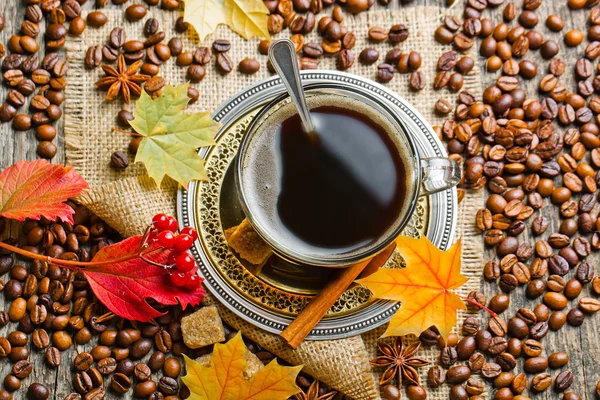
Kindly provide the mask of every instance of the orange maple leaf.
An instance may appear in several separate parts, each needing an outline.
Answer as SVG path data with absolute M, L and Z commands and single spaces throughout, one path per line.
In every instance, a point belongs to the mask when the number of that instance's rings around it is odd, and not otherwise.
M 210 359 L 210 366 L 203 366 L 199 363 L 186 357 L 185 358 L 187 373 L 182 379 L 191 392 L 190 399 L 197 400 L 285 400 L 300 391 L 295 382 L 302 365 L 294 367 L 281 366 L 274 360 L 254 374 L 249 380 L 244 380 L 243 373 L 247 365 L 245 358 L 248 351 L 239 332 L 237 335 L 225 344 L 216 344 Z
M 380 268 L 376 273 L 357 281 L 372 291 L 375 298 L 399 301 L 402 305 L 391 320 L 384 336 L 402 336 L 408 334 L 419 334 L 434 324 L 443 337 L 447 338 L 452 327 L 456 325 L 456 309 L 466 309 L 465 305 L 459 296 L 451 292 L 465 283 L 469 279 L 460 274 L 461 260 L 461 240 L 457 241 L 449 250 L 443 251 L 434 246 L 427 238 L 415 239 L 401 236 L 396 239 L 397 250 L 406 262 L 406 268 L 398 269 Z
M 27 218 L 38 220 L 43 217 L 53 221 L 59 218 L 64 221 L 73 224 L 73 209 L 65 203 L 67 199 L 75 197 L 88 187 L 83 178 L 74 171 L 73 167 L 51 164 L 47 160 L 40 159 L 33 161 L 19 161 L 14 165 L 7 168 L 0 173 L 0 217 L 23 221 Z

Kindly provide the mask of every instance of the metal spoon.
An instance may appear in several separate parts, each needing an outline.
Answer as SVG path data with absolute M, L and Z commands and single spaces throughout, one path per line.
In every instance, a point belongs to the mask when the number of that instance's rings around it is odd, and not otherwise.
M 282 81 L 299 113 L 302 123 L 304 131 L 309 134 L 315 133 L 315 125 L 312 119 L 306 102 L 306 98 L 300 78 L 298 64 L 294 44 L 288 39 L 280 39 L 275 41 L 270 45 L 268 55 L 272 64 Z

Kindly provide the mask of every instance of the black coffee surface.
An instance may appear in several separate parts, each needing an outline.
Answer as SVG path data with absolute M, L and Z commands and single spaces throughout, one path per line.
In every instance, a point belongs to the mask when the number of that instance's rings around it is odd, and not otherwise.
M 367 116 L 346 108 L 331 106 L 320 106 L 311 111 L 317 130 L 317 141 L 313 140 L 303 132 L 299 115 L 294 115 L 284 120 L 278 127 L 275 133 L 276 144 L 275 151 L 280 168 L 281 184 L 276 206 L 279 219 L 285 228 L 300 241 L 315 247 L 333 249 L 337 252 L 352 251 L 358 247 L 372 243 L 384 234 L 397 220 L 406 200 L 406 168 L 397 147 L 384 129 Z

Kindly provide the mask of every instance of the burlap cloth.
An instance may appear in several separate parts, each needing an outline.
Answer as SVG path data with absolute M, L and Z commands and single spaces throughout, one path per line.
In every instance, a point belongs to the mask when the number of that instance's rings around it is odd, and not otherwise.
M 89 46 L 106 43 L 110 30 L 116 26 L 124 26 L 128 39 L 141 39 L 144 20 L 136 23 L 125 22 L 122 11 L 107 10 L 108 23 L 100 29 L 88 28 L 81 37 L 69 37 L 66 47 L 70 67 L 65 106 L 65 140 L 67 161 L 89 182 L 91 190 L 78 199 L 125 236 L 140 234 L 156 212 L 175 214 L 176 186 L 172 181 L 165 181 L 160 189 L 145 175 L 143 165 L 130 165 L 125 171 L 115 171 L 109 167 L 110 154 L 117 150 L 126 150 L 129 139 L 128 135 L 111 131 L 116 126 L 115 115 L 125 105 L 118 101 L 104 102 L 104 92 L 97 91 L 93 83 L 103 75 L 101 69 L 88 70 L 84 66 L 85 52 Z M 376 329 L 363 335 L 335 341 L 305 341 L 296 351 L 289 348 L 278 336 L 259 330 L 220 306 L 221 314 L 225 321 L 265 348 L 292 364 L 305 364 L 305 371 L 334 388 L 356 399 L 379 399 L 378 382 L 378 371 L 372 371 L 368 361 L 377 353 L 377 340 L 384 328 Z M 395 11 L 371 11 L 354 17 L 347 15 L 344 23 L 357 37 L 355 53 L 368 46 L 376 47 L 381 53 L 380 62 L 392 45 L 388 43 L 376 44 L 368 43 L 367 32 L 370 27 L 378 25 L 387 28 L 396 23 L 404 23 L 409 27 L 410 37 L 398 46 L 404 51 L 417 50 L 423 57 L 422 69 L 427 79 L 427 87 L 419 92 L 411 92 L 408 85 L 409 74 L 396 74 L 388 86 L 411 102 L 432 125 L 440 124 L 443 119 L 433 113 L 433 105 L 441 96 L 454 103 L 456 97 L 446 89 L 437 92 L 431 89 L 437 60 L 441 54 L 450 49 L 434 42 L 433 33 L 444 10 L 434 7 L 414 7 Z M 213 64 L 208 66 L 207 75 L 201 83 L 192 85 L 199 89 L 201 94 L 198 102 L 187 109 L 191 111 L 212 110 L 243 88 L 270 75 L 266 67 L 266 58 L 257 52 L 258 39 L 246 41 L 222 25 L 213 37 L 208 37 L 205 43 L 209 46 L 214 37 L 228 39 L 232 45 L 230 53 L 235 65 L 244 57 L 254 57 L 261 61 L 262 68 L 256 75 L 246 76 L 236 71 L 225 76 L 218 74 Z M 483 203 L 483 191 L 468 193 L 461 204 L 456 237 L 463 237 L 463 273 L 472 279 L 458 291 L 463 295 L 474 289 L 479 289 L 479 279 L 481 274 L 483 247 L 480 234 L 474 226 L 474 213 Z M 173 28 L 175 19 L 181 14 L 174 12 L 165 12 L 153 7 L 147 15 L 157 18 L 168 39 L 177 35 L 183 40 L 185 50 L 193 51 L 198 44 L 195 34 L 176 34 Z M 174 86 L 186 82 L 185 69 L 175 66 L 173 59 L 161 66 L 161 75 Z M 465 88 L 480 94 L 480 77 L 477 65 L 465 80 Z M 348 72 L 375 79 L 376 65 L 364 66 L 357 61 Z M 434 364 L 440 352 L 433 348 L 421 350 L 420 355 Z M 429 399 L 447 399 L 447 387 L 429 391 Z M 335 69 L 335 57 L 321 59 L 321 69 Z M 318 40 L 317 34 L 313 31 L 308 40 Z M 427 368 L 421 368 L 421 378 L 425 378 Z

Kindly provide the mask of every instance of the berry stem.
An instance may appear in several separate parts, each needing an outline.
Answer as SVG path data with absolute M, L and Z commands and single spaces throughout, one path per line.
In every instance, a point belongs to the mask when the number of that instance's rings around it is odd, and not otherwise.
M 8 244 L 0 241 L 0 247 L 23 256 L 29 258 L 61 266 L 69 269 L 76 270 L 80 267 L 87 267 L 100 266 L 127 261 L 139 257 L 139 254 L 130 255 L 111 260 L 101 261 L 94 261 L 86 262 L 60 259 L 47 256 L 31 252 Z
M 125 134 L 137 137 L 141 137 L 144 136 L 134 131 L 129 131 L 116 128 L 112 128 L 113 132 L 116 132 Z
M 499 316 L 493 311 L 487 307 L 474 300 L 467 297 L 461 296 L 459 295 L 460 298 L 464 301 L 468 302 L 468 303 L 477 307 L 484 310 L 494 317 L 495 317 Z

